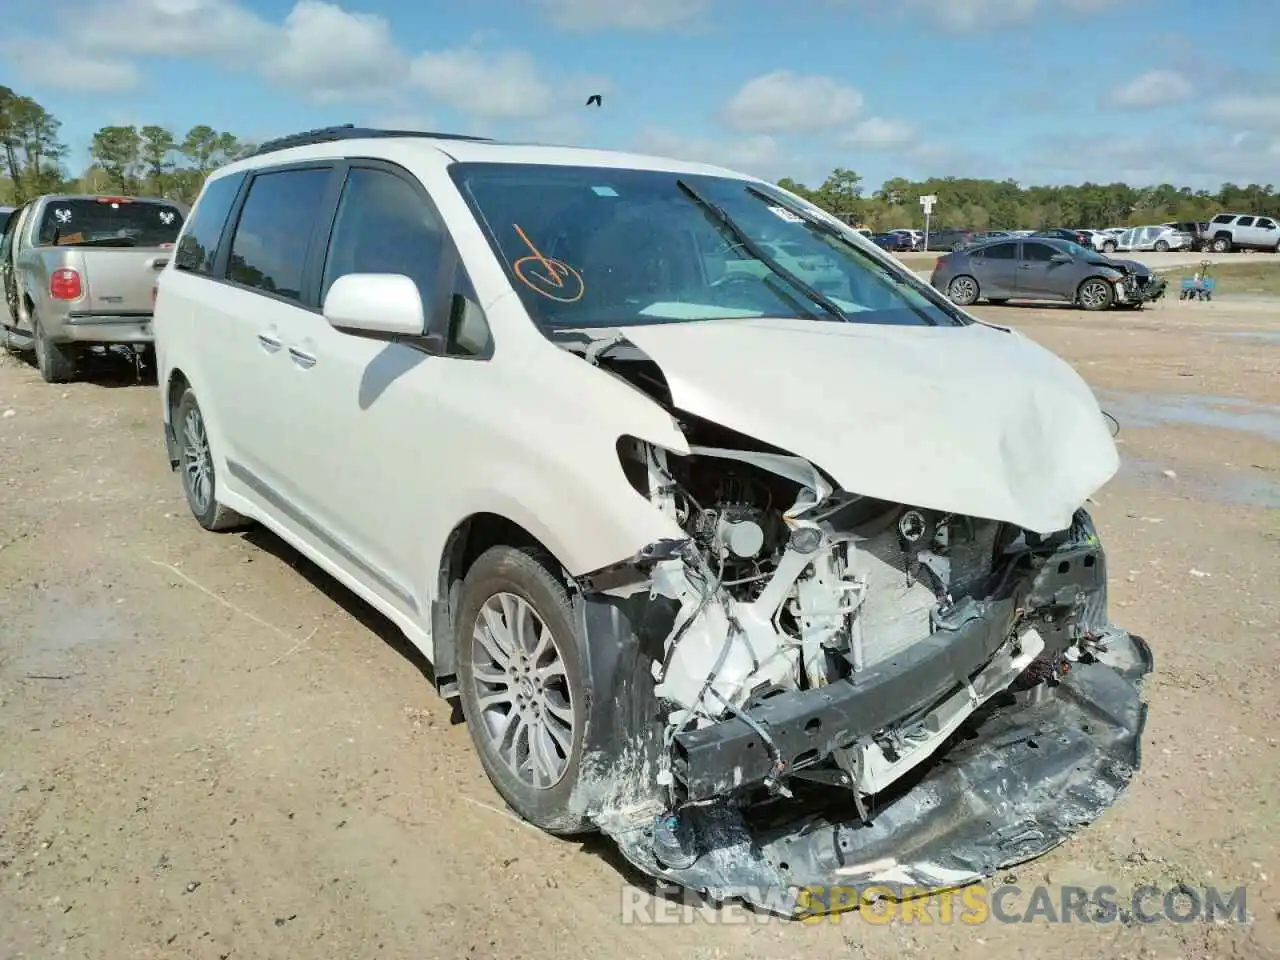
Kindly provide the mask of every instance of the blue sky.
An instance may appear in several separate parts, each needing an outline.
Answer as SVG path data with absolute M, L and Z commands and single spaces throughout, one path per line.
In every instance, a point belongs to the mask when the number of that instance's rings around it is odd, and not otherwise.
M 1216 5 L 1190 0 L 790 0 L 454 0 L 6 0 L 6 56 L 0 64 L 0 83 L 35 97 L 63 121 L 73 169 L 83 167 L 92 130 L 109 123 L 160 123 L 178 132 L 202 122 L 253 141 L 319 125 L 351 121 L 650 151 L 721 163 L 757 174 L 818 182 L 836 165 L 855 169 L 872 188 L 889 176 L 1006 176 L 1025 184 L 1121 180 L 1215 188 L 1224 181 L 1280 182 L 1280 0 L 1232 0 Z M 604 94 L 603 110 L 584 107 L 588 93 Z

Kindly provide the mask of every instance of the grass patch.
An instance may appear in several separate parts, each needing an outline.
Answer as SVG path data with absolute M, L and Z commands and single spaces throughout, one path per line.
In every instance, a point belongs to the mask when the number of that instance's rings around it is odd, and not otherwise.
M 1280 256 L 1264 254 L 1244 255 L 1244 262 L 1218 263 L 1211 265 L 1210 274 L 1216 281 L 1216 294 L 1238 294 L 1280 296 Z M 1189 265 L 1159 271 L 1160 276 L 1166 279 L 1175 297 L 1180 286 L 1181 278 L 1193 276 L 1197 268 Z

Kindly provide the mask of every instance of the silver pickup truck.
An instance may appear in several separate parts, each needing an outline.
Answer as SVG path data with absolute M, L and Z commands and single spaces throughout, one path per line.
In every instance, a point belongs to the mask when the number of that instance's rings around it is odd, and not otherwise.
M 46 195 L 27 202 L 10 217 L 0 236 L 0 275 L 4 290 L 4 309 L 0 309 L 0 346 L 15 352 L 34 351 L 39 372 L 47 382 L 66 382 L 75 378 L 78 358 L 89 345 L 130 345 L 140 360 L 153 341 L 151 326 L 155 280 L 169 259 L 187 212 L 182 205 L 166 200 L 117 196 Z

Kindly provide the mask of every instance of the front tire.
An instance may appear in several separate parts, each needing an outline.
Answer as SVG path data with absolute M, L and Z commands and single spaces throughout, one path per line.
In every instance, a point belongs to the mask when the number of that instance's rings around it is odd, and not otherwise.
M 1213 252 L 1220 253 L 1226 253 L 1231 251 L 1231 242 L 1229 238 L 1225 237 L 1219 237 L 1214 239 L 1211 246 Z
M 1102 248 L 1104 253 L 1109 254 L 1114 253 L 1118 249 L 1117 244 L 1113 241 L 1105 241 Z
M 974 277 L 967 275 L 963 275 L 953 278 L 949 283 L 947 289 L 947 296 L 954 303 L 961 306 L 970 306 L 978 300 L 980 295 L 979 285 Z
M 179 445 L 179 469 L 188 505 L 197 522 L 206 530 L 217 532 L 243 526 L 248 523 L 246 518 L 218 502 L 214 462 L 205 422 L 194 393 L 189 387 L 183 393 L 172 415 L 172 423 Z
M 459 693 L 467 726 L 485 772 L 501 796 L 520 817 L 556 836 L 578 834 L 591 830 L 591 822 L 569 806 L 580 776 L 589 694 L 581 657 L 582 642 L 564 585 L 552 573 L 553 562 L 542 553 L 506 546 L 495 546 L 480 556 L 467 573 L 461 588 L 456 634 Z
M 1154 246 L 1154 251 L 1163 253 L 1168 252 L 1170 248 L 1169 244 L 1163 240 L 1159 240 Z
M 74 346 L 61 344 L 51 341 L 45 334 L 36 314 L 32 312 L 30 316 L 32 326 L 34 349 L 37 368 L 43 380 L 48 383 L 65 383 L 73 381 L 76 376 L 76 364 L 78 352 Z
M 1087 279 L 1081 283 L 1077 293 L 1077 301 L 1085 310 L 1094 311 L 1104 311 L 1110 308 L 1114 301 L 1114 291 L 1110 283 L 1103 279 L 1094 277 Z

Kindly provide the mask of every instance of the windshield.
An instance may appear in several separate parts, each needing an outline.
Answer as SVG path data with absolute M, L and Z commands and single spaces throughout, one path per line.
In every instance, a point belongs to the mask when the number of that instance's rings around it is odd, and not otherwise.
M 124 198 L 96 198 L 54 199 L 45 206 L 39 228 L 37 244 L 41 246 L 125 246 L 160 247 L 174 244 L 185 219 L 179 209 L 170 204 Z
M 1080 257 L 1097 258 L 1098 252 L 1071 241 L 1061 240 L 1057 245 L 1074 257 Z
M 489 238 L 530 315 L 545 329 L 590 326 L 617 326 L 769 316 L 824 321 L 914 325 L 957 325 L 969 322 L 917 278 L 885 266 L 847 237 L 853 231 L 761 184 L 730 178 L 627 169 L 549 165 L 454 164 L 451 174 Z

